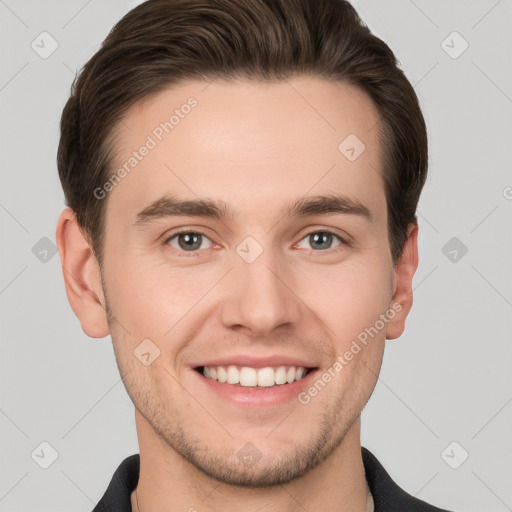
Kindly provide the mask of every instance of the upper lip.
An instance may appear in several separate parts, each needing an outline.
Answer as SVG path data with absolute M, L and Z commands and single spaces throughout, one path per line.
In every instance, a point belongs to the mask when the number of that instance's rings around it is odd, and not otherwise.
M 195 365 L 194 368 L 202 366 L 214 367 L 219 366 L 227 366 L 232 365 L 245 367 L 260 368 L 286 366 L 291 366 L 309 368 L 316 368 L 317 365 L 313 364 L 312 362 L 304 359 L 299 359 L 295 357 L 282 355 L 275 355 L 267 357 L 258 357 L 247 355 L 233 355 L 206 361 Z

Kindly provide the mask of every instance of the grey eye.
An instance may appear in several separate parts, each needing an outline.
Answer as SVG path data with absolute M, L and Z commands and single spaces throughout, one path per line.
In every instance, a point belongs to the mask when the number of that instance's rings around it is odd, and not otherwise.
M 203 242 L 210 239 L 203 234 L 190 231 L 191 232 L 184 232 L 178 233 L 173 236 L 168 240 L 168 244 L 177 249 L 189 252 L 192 252 L 201 249 L 205 249 L 209 247 L 204 247 Z
M 324 250 L 332 248 L 333 237 L 339 240 L 341 245 L 342 239 L 335 234 L 328 231 L 318 231 L 310 233 L 303 238 L 300 243 L 302 243 L 305 239 L 310 244 L 311 248 L 315 249 Z

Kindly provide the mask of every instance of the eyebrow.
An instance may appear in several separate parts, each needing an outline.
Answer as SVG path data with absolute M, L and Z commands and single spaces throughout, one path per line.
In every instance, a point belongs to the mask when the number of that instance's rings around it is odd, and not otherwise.
M 194 200 L 180 200 L 173 196 L 165 196 L 156 200 L 139 212 L 134 226 L 140 226 L 161 219 L 174 216 L 193 216 L 230 221 L 236 220 L 238 216 L 229 203 L 209 198 L 202 198 Z M 345 214 L 359 216 L 370 222 L 373 220 L 371 211 L 359 201 L 342 195 L 332 194 L 301 198 L 288 203 L 280 210 L 280 218 L 298 217 L 329 214 Z

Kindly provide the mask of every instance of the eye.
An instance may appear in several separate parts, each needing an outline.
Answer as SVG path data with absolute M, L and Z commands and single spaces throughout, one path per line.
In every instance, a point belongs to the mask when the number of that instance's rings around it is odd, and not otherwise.
M 339 236 L 329 231 L 316 231 L 308 234 L 303 238 L 300 243 L 305 240 L 310 243 L 312 247 L 320 250 L 326 250 L 331 248 L 333 240 L 333 237 L 338 239 L 341 243 L 337 246 L 346 244 L 346 242 Z
M 165 244 L 171 246 L 179 251 L 192 252 L 196 252 L 200 249 L 206 249 L 210 248 L 212 244 L 210 239 L 204 234 L 192 231 L 183 231 L 174 234 L 165 241 Z M 206 239 L 210 244 L 206 248 L 204 244 Z

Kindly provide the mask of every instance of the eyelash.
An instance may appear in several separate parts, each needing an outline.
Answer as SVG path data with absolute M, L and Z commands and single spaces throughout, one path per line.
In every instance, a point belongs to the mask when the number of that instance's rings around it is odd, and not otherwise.
M 315 251 L 311 249 L 310 251 L 317 253 L 330 252 L 338 250 L 343 246 L 349 246 L 350 244 L 343 238 L 339 235 L 326 229 L 321 229 L 319 230 L 315 230 L 307 233 L 299 240 L 301 241 L 310 236 L 316 234 L 325 233 L 330 234 L 339 239 L 341 243 L 340 246 L 324 250 Z M 169 242 L 180 234 L 191 234 L 200 235 L 209 239 L 208 235 L 200 231 L 196 231 L 188 229 L 184 229 L 174 233 L 164 240 L 163 245 L 168 246 Z M 179 257 L 197 257 L 201 255 L 201 253 L 207 249 L 191 251 L 185 251 L 172 247 L 172 249 L 179 252 Z

